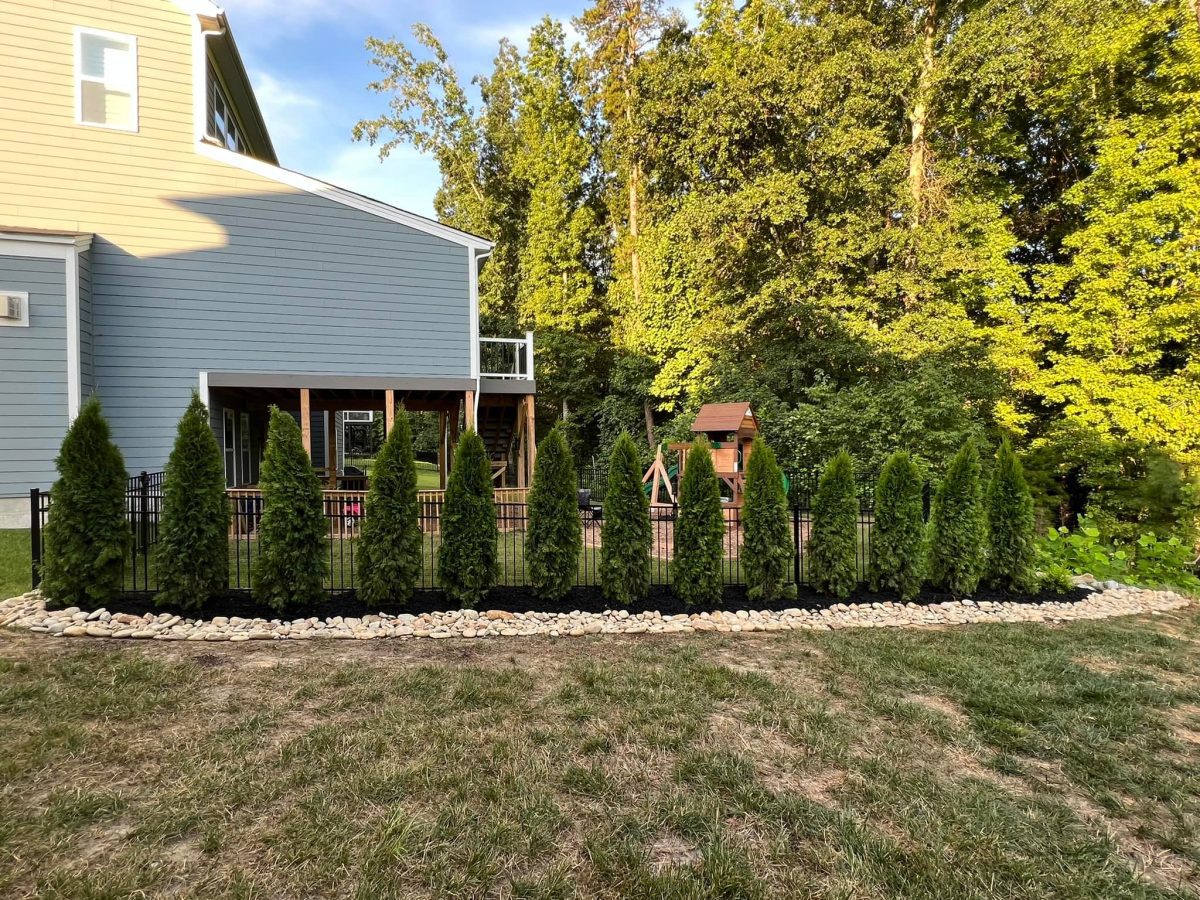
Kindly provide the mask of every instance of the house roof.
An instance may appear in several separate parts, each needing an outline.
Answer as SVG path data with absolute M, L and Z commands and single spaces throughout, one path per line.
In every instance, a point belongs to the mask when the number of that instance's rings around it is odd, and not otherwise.
M 213 142 L 201 140 L 197 145 L 198 150 L 215 159 L 253 172 L 261 176 L 441 238 L 469 248 L 481 257 L 489 254 L 495 244 L 485 238 L 444 224 L 434 220 L 279 166 L 260 110 L 246 74 L 224 11 L 210 0 L 174 0 L 175 4 L 186 12 L 199 18 L 205 35 L 216 42 L 212 47 L 214 56 L 221 65 L 224 73 L 233 75 L 238 86 L 239 108 L 253 116 L 253 123 L 242 123 L 249 126 L 260 150 L 254 157 L 233 152 Z
M 692 427 L 693 433 L 724 432 L 733 432 L 742 428 L 747 418 L 751 419 L 755 428 L 757 428 L 757 422 L 749 402 L 707 403 L 699 411 Z

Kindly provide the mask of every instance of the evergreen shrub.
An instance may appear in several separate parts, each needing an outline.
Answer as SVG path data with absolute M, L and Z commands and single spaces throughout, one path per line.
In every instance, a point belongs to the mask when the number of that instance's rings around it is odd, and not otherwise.
M 723 568 L 724 517 L 718 480 L 714 470 L 710 446 L 707 441 L 699 439 L 688 452 L 679 490 L 679 507 L 674 536 L 674 560 L 672 568 L 673 591 L 688 605 L 720 603 L 723 593 Z
M 229 587 L 229 533 L 230 509 L 227 497 L 222 453 L 212 429 L 209 410 L 194 391 L 189 405 L 178 423 L 176 439 L 164 471 L 162 509 L 155 555 L 155 563 L 159 586 L 156 603 L 195 610 Z
M 768 602 L 796 596 L 796 587 L 788 582 L 795 553 L 783 476 L 772 450 L 761 437 L 755 437 L 746 466 L 744 496 L 742 512 L 743 544 L 742 550 L 744 571 L 750 599 Z
M 822 475 L 813 501 L 810 543 L 810 580 L 817 591 L 844 601 L 858 584 L 857 553 L 859 506 L 856 494 L 853 463 L 847 451 L 841 450 L 827 465 Z
M 649 500 L 643 489 L 641 465 L 636 445 L 628 432 L 622 432 L 614 444 L 610 458 L 601 532 L 600 571 L 601 584 L 606 599 L 614 605 L 626 606 L 645 597 L 649 590 L 650 554 L 653 539 L 652 524 L 649 515 Z
M 371 472 L 359 547 L 358 572 L 361 598 L 369 603 L 404 602 L 411 597 L 422 569 L 423 551 L 419 520 L 417 477 L 410 422 L 410 418 L 402 407 L 398 410 L 391 432 L 382 443 Z
M 498 578 L 497 553 L 498 532 L 490 465 L 483 442 L 475 431 L 468 430 L 463 433 L 456 451 L 441 514 L 441 540 L 438 550 L 438 574 L 439 582 L 449 598 L 467 607 L 477 606 Z
M 528 496 L 528 528 L 525 547 L 525 557 L 533 590 L 538 597 L 552 601 L 559 600 L 569 592 L 577 579 L 582 545 L 582 528 L 578 506 L 578 483 L 573 459 L 562 430 L 556 426 L 543 440 L 538 448 L 532 483 Z
M 257 557 L 253 560 L 252 589 L 255 599 L 279 611 L 315 604 L 322 599 L 324 580 L 327 574 L 326 543 L 328 531 L 320 482 L 303 444 L 300 427 L 290 413 L 271 406 L 266 444 L 260 476 L 263 510 L 258 533 Z
M 45 549 L 41 585 L 42 593 L 60 607 L 79 606 L 93 609 L 114 600 L 122 590 L 123 568 L 132 537 L 126 514 L 126 494 L 127 476 L 121 452 L 111 440 L 109 427 L 103 416 L 99 400 L 93 395 L 82 406 L 73 423 L 69 426 L 55 461 L 60 476 L 52 488 L 49 515 L 45 530 Z

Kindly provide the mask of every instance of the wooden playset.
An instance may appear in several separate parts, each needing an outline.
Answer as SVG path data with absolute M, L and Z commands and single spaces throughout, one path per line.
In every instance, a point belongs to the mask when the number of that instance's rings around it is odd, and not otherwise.
M 750 404 L 745 402 L 707 404 L 702 406 L 692 426 L 692 432 L 706 437 L 712 448 L 713 465 L 717 475 L 728 488 L 729 504 L 736 505 L 742 502 L 745 467 L 751 452 L 753 439 L 759 433 L 759 426 Z M 649 483 L 651 504 L 655 506 L 671 505 L 677 501 L 674 486 L 682 476 L 688 453 L 695 443 L 669 443 L 666 448 L 678 454 L 678 466 L 668 469 L 664 460 L 663 446 L 658 447 L 655 459 L 643 477 L 643 484 Z

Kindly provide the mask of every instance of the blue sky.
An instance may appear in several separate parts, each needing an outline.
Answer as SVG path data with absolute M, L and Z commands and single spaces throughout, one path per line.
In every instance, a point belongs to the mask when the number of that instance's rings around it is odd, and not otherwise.
M 381 164 L 376 148 L 351 140 L 351 129 L 357 120 L 378 115 L 384 108 L 386 97 L 366 90 L 378 73 L 363 46 L 367 36 L 411 38 L 410 26 L 419 20 L 430 25 L 446 47 L 464 84 L 476 73 L 489 71 L 499 39 L 506 35 L 522 47 L 531 26 L 547 13 L 566 22 L 583 8 L 585 1 L 532 3 L 520 0 L 505 3 L 467 0 L 223 0 L 225 8 L 282 165 L 425 215 L 433 215 L 432 201 L 439 179 L 436 163 L 408 148 L 398 148 Z

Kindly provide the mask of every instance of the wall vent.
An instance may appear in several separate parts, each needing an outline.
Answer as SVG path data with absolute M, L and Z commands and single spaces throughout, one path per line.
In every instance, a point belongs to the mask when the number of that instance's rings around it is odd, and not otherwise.
M 23 305 L 24 297 L 17 294 L 0 294 L 0 319 L 15 321 L 20 321 L 23 317 Z

